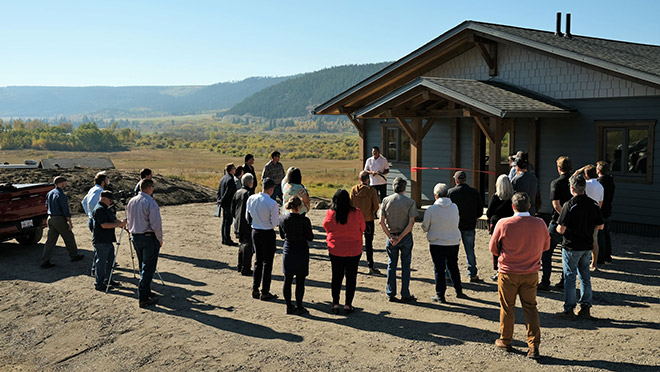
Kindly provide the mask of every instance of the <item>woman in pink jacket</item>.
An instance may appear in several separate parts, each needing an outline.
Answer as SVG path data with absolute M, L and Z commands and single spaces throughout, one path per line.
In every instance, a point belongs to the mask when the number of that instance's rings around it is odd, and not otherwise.
M 355 310 L 352 304 L 356 286 L 358 266 L 362 252 L 362 238 L 365 227 L 365 222 L 360 210 L 351 205 L 349 194 L 346 190 L 340 189 L 333 196 L 331 208 L 327 212 L 323 224 L 327 234 L 327 243 L 332 269 L 331 291 L 333 304 L 331 310 L 335 314 L 339 314 L 339 304 L 340 292 L 344 275 L 346 278 L 346 299 L 344 309 L 344 314 L 349 314 Z

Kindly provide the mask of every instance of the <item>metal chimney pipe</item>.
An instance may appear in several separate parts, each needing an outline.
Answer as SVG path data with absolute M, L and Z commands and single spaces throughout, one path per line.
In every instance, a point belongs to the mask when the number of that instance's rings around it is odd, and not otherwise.
M 566 31 L 564 37 L 569 38 L 573 37 L 572 36 L 571 31 L 571 15 L 572 14 L 568 13 L 566 15 Z
M 555 35 L 558 36 L 563 36 L 563 34 L 561 31 L 561 12 L 557 12 L 556 17 L 556 28 Z

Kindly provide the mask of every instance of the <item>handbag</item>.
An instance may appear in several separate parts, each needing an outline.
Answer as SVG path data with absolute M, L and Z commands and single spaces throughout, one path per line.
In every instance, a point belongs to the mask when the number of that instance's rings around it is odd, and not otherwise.
M 215 217 L 221 217 L 221 206 L 220 204 L 216 204 L 214 214 Z

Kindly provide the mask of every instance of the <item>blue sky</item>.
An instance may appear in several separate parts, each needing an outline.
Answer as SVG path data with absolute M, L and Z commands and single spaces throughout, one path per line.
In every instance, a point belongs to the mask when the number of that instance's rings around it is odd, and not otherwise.
M 26 1 L 4 1 L 0 8 L 0 46 L 0 86 L 16 85 L 43 86 L 203 85 L 255 76 L 282 76 L 313 71 L 332 66 L 396 60 L 467 19 L 554 31 L 555 12 L 572 13 L 572 30 L 574 34 L 660 45 L 660 1 L 646 0 L 613 1 L 609 0 L 485 1 L 416 1 L 343 1 L 250 1 L 174 1 L 170 0 Z

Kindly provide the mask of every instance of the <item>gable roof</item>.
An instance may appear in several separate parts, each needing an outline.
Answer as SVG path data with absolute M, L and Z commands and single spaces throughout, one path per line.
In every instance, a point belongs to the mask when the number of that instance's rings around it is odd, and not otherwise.
M 490 116 L 494 116 L 502 118 L 509 117 L 528 117 L 570 114 L 570 110 L 562 105 L 540 97 L 535 97 L 516 90 L 503 84 L 494 82 L 484 82 L 475 80 L 431 77 L 420 77 L 358 111 L 353 114 L 358 118 L 367 117 L 380 108 L 381 110 L 394 100 L 421 87 L 425 88 L 437 96 L 460 104 Z
M 392 91 L 456 56 L 474 47 L 474 35 L 497 41 L 516 44 L 560 57 L 578 64 L 590 66 L 618 76 L 660 88 L 660 46 L 641 44 L 574 35 L 570 38 L 557 36 L 552 32 L 472 21 L 466 21 L 357 84 L 315 108 L 312 114 L 340 114 L 349 113 Z

